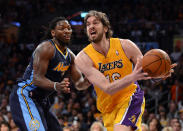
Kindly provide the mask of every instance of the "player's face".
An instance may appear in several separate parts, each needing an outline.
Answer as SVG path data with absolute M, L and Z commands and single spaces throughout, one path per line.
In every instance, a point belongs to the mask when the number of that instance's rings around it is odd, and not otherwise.
M 87 35 L 90 41 L 96 43 L 102 40 L 102 39 L 105 35 L 106 31 L 107 33 L 107 28 L 103 26 L 102 22 L 97 18 L 94 16 L 92 16 L 88 18 L 86 24 Z
M 54 37 L 59 41 L 62 43 L 63 41 L 64 44 L 68 44 L 70 42 L 72 31 L 71 26 L 68 21 L 64 20 L 57 22 L 57 24 L 54 30 L 52 30 L 52 33 L 53 37 Z

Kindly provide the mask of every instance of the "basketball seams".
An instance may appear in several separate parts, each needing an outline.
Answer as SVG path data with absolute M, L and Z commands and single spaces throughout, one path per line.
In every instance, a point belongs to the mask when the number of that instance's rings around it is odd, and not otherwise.
M 161 60 L 161 58 L 157 60 L 152 62 L 147 65 L 144 66 L 144 68 L 148 67 L 148 66 Z
M 144 68 L 145 68 L 150 65 L 162 59 L 159 55 L 152 54 L 148 54 L 143 57 L 150 56 L 154 56 L 159 57 L 159 59 L 150 63 L 149 64 L 144 66 Z
M 164 70 L 165 68 L 164 72 L 163 72 L 159 75 L 162 75 L 167 72 L 166 67 L 167 69 L 166 65 L 166 61 L 167 62 L 165 58 L 161 58 L 157 60 L 152 62 L 153 63 L 147 64 L 149 65 L 144 66 L 144 69 L 151 65 L 152 64 L 158 62 L 156 61 L 161 61 L 159 67 L 159 68 L 158 68 L 153 72 L 151 73 L 154 74 L 160 70 L 161 69 L 160 66 L 161 67 L 163 62 L 162 62 L 164 59 L 165 63 L 164 61 L 165 65 L 163 66 L 165 66 Z
M 159 51 L 163 57 L 162 60 L 164 60 L 163 64 L 164 62 L 164 72 L 161 73 L 161 75 L 164 75 L 168 73 L 168 67 L 166 66 L 171 65 L 170 59 L 167 59 L 169 58 L 167 53 L 166 55 L 166 52 L 162 51 Z
M 161 61 L 159 67 L 158 69 L 157 67 L 157 70 L 152 73 L 154 74 L 159 71 L 159 70 L 162 64 L 162 58 L 158 59 Z
M 170 68 L 171 62 L 171 61 L 167 53 L 162 50 L 158 49 L 153 49 L 149 51 L 144 55 L 142 62 L 142 66 L 144 71 L 149 73 L 149 75 L 154 77 L 159 76 L 161 76 L 167 74 Z
M 157 62 L 160 61 L 160 65 L 158 66 L 159 68 L 158 68 L 153 72 L 151 73 L 154 74 L 159 71 L 159 70 L 162 64 L 162 59 L 161 58 L 157 60 L 152 62 L 153 63 L 147 64 L 149 65 L 144 66 L 144 70 L 145 69 L 152 64 Z
M 161 68 L 160 67 L 162 66 L 162 61 L 166 59 L 158 55 L 154 54 L 148 54 L 144 56 L 155 56 L 159 58 L 158 60 L 152 62 L 147 65 L 144 66 L 144 69 L 151 65 L 152 64 L 157 62 L 160 61 L 160 65 L 158 66 L 159 68 L 158 68 L 153 72 L 151 73 L 154 74 L 160 70 Z M 165 62 L 165 73 L 166 71 L 166 60 Z M 162 72 L 161 75 L 163 74 Z

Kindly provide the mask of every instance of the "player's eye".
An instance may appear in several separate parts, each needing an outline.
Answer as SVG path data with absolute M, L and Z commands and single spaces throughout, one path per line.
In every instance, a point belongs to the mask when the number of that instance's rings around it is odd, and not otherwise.
M 95 25 L 99 23 L 96 21 L 92 24 L 96 24 Z
M 61 31 L 65 29 L 63 28 L 58 28 L 58 30 L 62 30 Z
M 86 26 L 90 26 L 90 23 L 86 23 Z

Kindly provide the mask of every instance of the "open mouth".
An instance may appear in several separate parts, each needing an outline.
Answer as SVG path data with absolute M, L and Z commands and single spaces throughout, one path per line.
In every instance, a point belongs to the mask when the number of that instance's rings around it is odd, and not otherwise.
M 96 34 L 95 30 L 94 32 L 93 30 L 90 34 L 91 36 L 95 36 Z
M 70 35 L 65 35 L 64 38 L 68 40 L 70 40 L 71 35 L 70 37 Z

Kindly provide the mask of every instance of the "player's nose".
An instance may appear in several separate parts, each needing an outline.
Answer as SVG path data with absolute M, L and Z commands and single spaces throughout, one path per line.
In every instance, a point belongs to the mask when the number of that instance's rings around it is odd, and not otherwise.
M 67 28 L 65 28 L 64 31 L 66 33 L 72 33 L 72 30 L 71 30 Z

